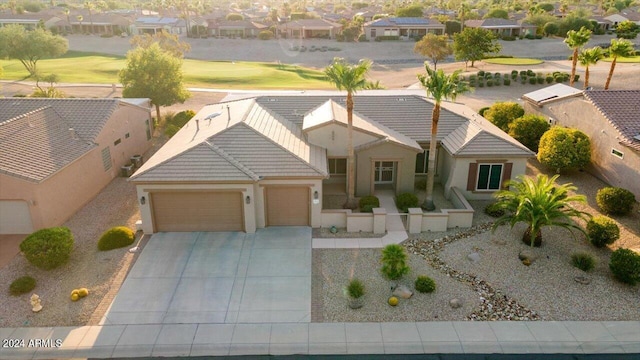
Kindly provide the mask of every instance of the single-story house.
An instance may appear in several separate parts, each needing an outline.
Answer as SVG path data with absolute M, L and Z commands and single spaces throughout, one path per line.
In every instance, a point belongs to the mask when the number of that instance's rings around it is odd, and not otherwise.
M 121 166 L 131 162 L 131 156 L 142 154 L 150 147 L 152 126 L 149 99 L 56 99 L 34 98 L 0 98 L 0 234 L 27 234 L 41 228 L 61 225 L 78 210 L 97 195 L 113 178 L 121 174 Z
M 628 189 L 635 194 L 636 198 L 640 199 L 640 134 L 640 90 L 591 90 L 581 91 L 560 83 L 552 86 L 523 95 L 525 111 L 534 112 L 549 118 L 551 124 L 575 128 L 580 130 L 590 137 L 592 145 L 592 165 L 587 169 L 601 179 L 611 185 Z
M 143 230 L 148 233 L 167 231 L 245 231 L 250 233 L 266 226 L 285 226 L 296 225 L 318 227 L 322 224 L 322 200 L 325 189 L 346 191 L 347 178 L 347 142 L 345 95 L 334 92 L 308 92 L 300 95 L 267 95 L 227 101 L 206 106 L 138 170 L 129 179 L 136 184 L 141 213 Z M 356 97 L 353 122 L 356 159 L 355 180 L 357 196 L 369 195 L 380 189 L 391 189 L 397 193 L 414 191 L 415 180 L 426 177 L 430 133 L 430 119 L 434 104 L 431 100 L 412 92 L 363 92 Z M 454 187 L 468 199 L 488 199 L 509 180 L 525 172 L 527 159 L 536 155 L 463 104 L 443 103 L 439 129 L 436 180 L 442 184 L 448 197 Z
M 144 33 L 154 34 L 161 31 L 165 31 L 171 34 L 182 34 L 186 33 L 186 24 L 184 20 L 176 17 L 138 17 L 133 25 L 133 33 L 136 34 L 146 34 Z
M 524 36 L 530 34 L 535 35 L 537 27 L 534 25 L 523 22 L 520 22 L 513 20 L 498 18 L 486 18 L 488 19 L 474 20 L 469 20 L 465 21 L 465 27 L 474 28 L 481 28 L 489 30 L 493 32 L 499 37 L 506 36 L 510 36 L 514 37 L 519 36 Z
M 364 24 L 364 33 L 367 40 L 374 40 L 378 37 L 387 36 L 397 36 L 405 40 L 412 38 L 421 38 L 428 33 L 432 33 L 440 35 L 444 34 L 445 29 L 445 25 L 436 20 L 423 18 L 399 17 L 400 18 L 392 17 L 388 18 L 383 18 L 373 21 Z
M 277 27 L 279 37 L 288 38 L 300 38 L 304 39 L 315 38 L 321 38 L 334 39 L 336 35 L 342 30 L 342 24 L 335 23 L 322 19 L 301 19 L 283 23 Z
M 613 27 L 617 26 L 619 22 L 630 21 L 640 25 L 640 12 L 629 9 L 624 9 L 618 13 L 612 14 L 604 17 L 604 19 L 609 20 L 613 25 Z
M 211 36 L 220 37 L 238 37 L 242 38 L 249 37 L 255 37 L 262 31 L 268 29 L 269 26 L 248 20 L 236 20 L 238 21 L 220 20 L 222 21 L 210 22 L 208 26 L 209 30 Z
M 72 33 L 81 33 L 104 34 L 119 35 L 130 30 L 132 24 L 132 20 L 125 16 L 119 14 L 109 13 L 98 13 L 90 16 L 85 14 L 80 18 L 76 15 L 72 14 L 69 18 Z M 60 16 L 62 21 L 64 19 L 64 15 Z M 67 23 L 65 19 L 63 23 Z

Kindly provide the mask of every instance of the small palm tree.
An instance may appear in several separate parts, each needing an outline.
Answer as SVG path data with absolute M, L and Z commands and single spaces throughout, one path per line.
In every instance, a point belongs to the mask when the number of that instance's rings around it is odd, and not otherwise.
M 609 55 L 612 59 L 611 66 L 607 78 L 604 89 L 608 90 L 612 78 L 616 63 L 618 57 L 631 57 L 634 53 L 634 47 L 632 43 L 628 40 L 624 39 L 611 39 L 611 44 L 609 48 Z
M 492 231 L 501 225 L 508 223 L 513 228 L 516 223 L 523 222 L 527 223 L 528 227 L 523 236 L 522 241 L 533 246 L 540 246 L 542 241 L 541 229 L 546 226 L 557 226 L 569 229 L 577 229 L 586 235 L 585 230 L 572 222 L 572 218 L 588 219 L 590 215 L 573 207 L 572 202 L 586 202 L 586 197 L 582 195 L 571 195 L 569 193 L 578 189 L 570 183 L 562 185 L 556 184 L 557 174 L 551 178 L 541 173 L 534 179 L 520 175 L 517 181 L 509 181 L 510 189 L 498 191 L 495 195 L 497 202 L 497 206 L 505 210 L 505 215 L 496 220 L 493 226 Z
M 590 70 L 589 72 L 590 65 L 595 65 L 598 61 L 602 59 L 604 55 L 603 51 L 601 47 L 596 46 L 588 49 L 582 50 L 578 56 L 578 60 L 581 65 L 585 67 L 585 75 L 584 90 L 589 86 L 589 82 Z
M 572 62 L 572 67 L 570 79 L 570 86 L 573 86 L 577 63 L 578 57 L 578 52 L 580 48 L 586 44 L 589 41 L 592 31 L 583 26 L 579 31 L 572 30 L 567 33 L 567 36 L 564 41 L 569 48 L 573 49 Z
M 459 80 L 460 69 L 449 75 L 445 74 L 442 70 L 432 70 L 425 61 L 425 66 L 426 74 L 419 74 L 418 78 L 422 85 L 425 89 L 428 96 L 432 96 L 435 101 L 431 119 L 431 134 L 429 152 L 427 175 L 426 198 L 422 207 L 426 210 L 431 211 L 435 209 L 435 205 L 433 201 L 433 190 L 434 182 L 437 135 L 441 103 L 443 99 L 448 99 L 455 100 L 458 95 L 470 90 L 467 83 Z
M 382 258 L 381 260 L 383 264 L 381 271 L 386 278 L 390 280 L 398 280 L 408 273 L 410 270 L 409 266 L 406 264 L 407 256 L 403 247 L 397 244 L 391 244 L 382 249 Z
M 356 208 L 357 204 L 355 200 L 355 156 L 353 144 L 353 113 L 354 103 L 353 96 L 358 90 L 365 89 L 369 83 L 365 77 L 372 64 L 370 60 L 365 59 L 356 64 L 351 64 L 342 58 L 334 58 L 332 64 L 325 68 L 324 72 L 330 82 L 335 85 L 338 90 L 343 90 L 347 91 L 346 105 L 347 113 L 347 120 L 348 140 L 347 144 L 348 154 L 348 160 L 347 197 L 347 201 L 344 208 Z

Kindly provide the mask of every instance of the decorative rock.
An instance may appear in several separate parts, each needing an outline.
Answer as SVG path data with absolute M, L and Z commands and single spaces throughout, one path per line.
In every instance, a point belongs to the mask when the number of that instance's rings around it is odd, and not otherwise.
M 408 288 L 404 285 L 398 285 L 393 291 L 392 295 L 398 297 L 405 299 L 410 299 L 413 294 L 413 292 Z
M 521 250 L 518 256 L 520 260 L 524 260 L 527 259 L 531 262 L 532 262 L 538 258 L 537 254 L 533 251 L 529 249 Z
M 574 277 L 574 280 L 579 283 L 584 285 L 588 285 L 591 281 L 592 280 L 588 277 L 581 275 Z
M 452 308 L 456 309 L 462 307 L 462 301 L 456 298 L 450 300 L 449 304 Z
M 492 235 L 491 238 L 491 242 L 497 245 L 506 245 L 507 241 L 507 240 L 501 237 L 498 237 L 494 235 Z
M 34 312 L 38 312 L 42 310 L 41 300 L 40 299 L 38 295 L 34 293 L 32 296 L 31 295 L 30 302 L 32 306 L 32 311 Z
M 475 252 L 468 254 L 467 257 L 470 261 L 474 262 L 474 263 L 479 261 L 480 260 L 480 256 L 479 253 Z

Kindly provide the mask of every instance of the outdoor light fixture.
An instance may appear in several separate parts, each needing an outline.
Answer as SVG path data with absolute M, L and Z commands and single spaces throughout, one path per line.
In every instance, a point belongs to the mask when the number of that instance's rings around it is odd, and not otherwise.
M 319 197 L 319 195 L 318 191 L 314 191 L 313 196 L 313 197 L 316 201 Z
M 145 195 L 144 197 L 143 195 L 140 199 L 140 203 L 141 205 L 145 205 L 146 201 Z
M 248 204 L 252 203 L 251 202 L 251 200 L 250 196 L 247 195 L 245 199 L 245 203 Z

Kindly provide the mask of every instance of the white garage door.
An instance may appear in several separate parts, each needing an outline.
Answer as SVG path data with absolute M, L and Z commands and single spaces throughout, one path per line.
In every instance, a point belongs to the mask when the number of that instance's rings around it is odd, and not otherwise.
M 0 200 L 0 234 L 28 234 L 34 231 L 28 205 L 26 201 L 18 200 Z

